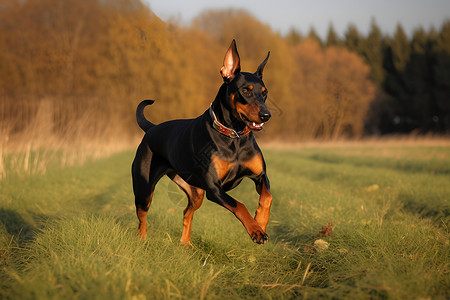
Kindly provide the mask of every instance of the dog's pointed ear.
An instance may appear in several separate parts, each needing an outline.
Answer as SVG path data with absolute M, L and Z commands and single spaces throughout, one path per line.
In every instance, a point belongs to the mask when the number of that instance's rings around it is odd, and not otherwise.
M 231 82 L 234 77 L 239 73 L 241 68 L 240 65 L 240 58 L 237 49 L 235 40 L 233 38 L 233 40 L 228 50 L 225 55 L 223 65 L 220 71 L 221 74 L 225 82 Z
M 264 68 L 268 60 L 270 55 L 270 51 L 269 51 L 267 56 L 264 61 L 260 64 L 256 72 L 255 71 L 255 75 L 259 77 L 260 78 L 262 78 Z

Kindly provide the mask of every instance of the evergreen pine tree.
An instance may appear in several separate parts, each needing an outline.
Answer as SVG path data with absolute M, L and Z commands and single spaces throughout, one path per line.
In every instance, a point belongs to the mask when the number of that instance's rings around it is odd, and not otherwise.
M 362 38 L 357 29 L 355 25 L 351 24 L 350 24 L 345 34 L 345 45 L 352 51 L 362 54 L 363 42 Z
M 396 131 L 408 133 L 417 127 L 413 122 L 411 101 L 404 75 L 405 68 L 410 57 L 410 43 L 401 25 L 399 23 L 393 38 L 387 41 L 386 54 L 385 58 L 387 63 L 389 73 L 386 79 L 385 84 L 386 90 L 390 95 L 394 97 L 394 111 L 395 113 L 394 122 L 396 126 Z
M 327 47 L 334 46 L 338 45 L 339 43 L 339 39 L 333 27 L 332 23 L 330 23 L 327 36 L 326 45 Z
M 436 104 L 437 108 L 436 113 L 432 118 L 439 131 L 449 133 L 450 131 L 450 20 L 444 23 L 433 48 L 433 55 L 436 62 L 433 69 L 434 89 L 433 91 L 436 96 Z
M 394 41 L 391 37 L 387 36 L 385 39 L 383 50 L 383 64 L 385 71 L 385 78 L 382 85 L 383 89 L 391 98 L 388 104 L 390 107 L 389 111 L 390 113 L 389 119 L 384 121 L 389 122 L 388 129 L 389 132 L 408 132 L 408 129 L 406 125 L 407 112 L 405 111 L 407 104 L 403 79 L 401 72 L 397 69 L 395 65 Z
M 383 40 L 382 36 L 381 31 L 373 18 L 371 24 L 371 29 L 367 38 L 365 41 L 364 50 L 364 55 L 367 62 L 371 68 L 371 74 L 372 78 L 377 84 L 381 84 L 383 81 L 385 76 L 383 66 L 383 55 L 382 51 L 383 45 Z
M 315 41 L 317 41 L 322 47 L 323 45 L 322 41 L 321 39 L 313 27 L 312 26 L 309 32 L 308 37 L 309 38 Z
M 410 58 L 411 51 L 410 47 L 410 43 L 405 33 L 401 24 L 398 24 L 391 44 L 393 59 L 394 66 L 398 71 L 402 71 L 405 69 L 406 65 Z
M 296 45 L 302 41 L 303 37 L 300 32 L 299 32 L 294 28 L 292 27 L 289 31 L 285 38 L 288 43 L 292 45 Z
M 412 40 L 411 41 L 411 49 L 410 58 L 403 74 L 404 81 L 410 96 L 409 99 L 412 112 L 411 118 L 413 118 L 419 130 L 425 132 L 429 131 L 433 128 L 432 119 L 436 110 L 435 97 L 432 96 L 431 88 L 432 84 L 432 61 L 429 54 L 428 47 L 428 38 L 422 26 L 414 31 Z
M 428 38 L 426 33 L 422 26 L 418 28 L 413 33 L 413 37 L 411 43 L 411 49 L 412 53 L 417 54 L 424 54 L 427 52 L 428 42 Z

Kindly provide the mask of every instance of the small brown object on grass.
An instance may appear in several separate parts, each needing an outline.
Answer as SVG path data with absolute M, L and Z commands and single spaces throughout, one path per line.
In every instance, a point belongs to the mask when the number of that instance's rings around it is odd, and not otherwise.
M 330 236 L 332 233 L 332 228 L 333 222 L 329 222 L 327 226 L 322 227 L 322 228 L 319 232 L 319 236 Z

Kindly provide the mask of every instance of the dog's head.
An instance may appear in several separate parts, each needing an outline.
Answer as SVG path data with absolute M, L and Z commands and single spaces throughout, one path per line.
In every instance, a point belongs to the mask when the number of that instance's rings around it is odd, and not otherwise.
M 257 131 L 261 130 L 263 126 L 270 118 L 271 114 L 265 103 L 267 97 L 268 91 L 262 80 L 263 71 L 270 55 L 270 51 L 266 58 L 259 66 L 255 73 L 240 72 L 240 60 L 234 39 L 225 55 L 223 65 L 220 71 L 225 83 L 228 85 L 228 99 L 230 108 L 234 117 L 243 122 L 252 130 Z

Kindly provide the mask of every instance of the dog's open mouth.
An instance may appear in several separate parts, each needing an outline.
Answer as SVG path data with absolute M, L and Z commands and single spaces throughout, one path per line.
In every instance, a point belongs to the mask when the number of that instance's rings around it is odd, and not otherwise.
M 264 123 L 248 122 L 247 121 L 247 125 L 251 130 L 258 131 L 263 129 L 263 127 Z
M 264 123 L 260 123 L 249 121 L 249 120 L 245 115 L 241 114 L 240 115 L 241 119 L 244 121 L 249 129 L 255 131 L 259 131 L 263 129 L 263 127 Z

